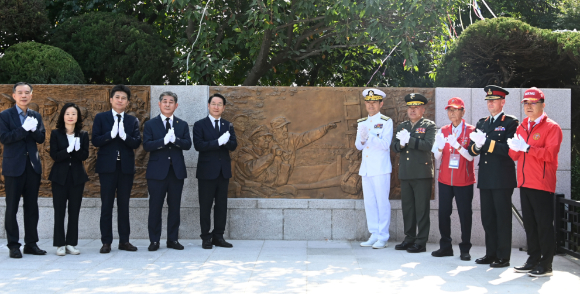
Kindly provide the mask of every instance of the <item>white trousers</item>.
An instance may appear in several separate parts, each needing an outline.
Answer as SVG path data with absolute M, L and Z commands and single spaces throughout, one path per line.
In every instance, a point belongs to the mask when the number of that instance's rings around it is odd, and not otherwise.
M 362 176 L 362 184 L 364 201 L 367 223 L 369 232 L 372 234 L 371 238 L 376 238 L 382 241 L 388 241 L 389 237 L 389 229 L 391 214 L 391 208 L 389 198 L 391 173 L 373 176 Z

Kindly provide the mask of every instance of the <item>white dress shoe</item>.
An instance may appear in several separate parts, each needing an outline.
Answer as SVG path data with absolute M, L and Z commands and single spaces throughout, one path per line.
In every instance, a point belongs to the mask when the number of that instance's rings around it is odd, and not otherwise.
M 61 246 L 59 247 L 58 247 L 56 251 L 56 255 L 60 256 L 64 256 L 66 255 L 66 251 L 65 246 Z
M 76 255 L 80 254 L 80 250 L 76 249 L 74 246 L 70 245 L 66 245 L 66 253 L 74 255 Z
M 377 242 L 378 239 L 374 238 L 371 237 L 371 238 L 368 239 L 370 240 L 360 243 L 361 248 L 362 247 L 370 247 Z
M 372 246 L 373 249 L 379 249 L 386 248 L 388 246 L 388 242 L 386 241 L 381 241 L 379 240 L 375 242 Z

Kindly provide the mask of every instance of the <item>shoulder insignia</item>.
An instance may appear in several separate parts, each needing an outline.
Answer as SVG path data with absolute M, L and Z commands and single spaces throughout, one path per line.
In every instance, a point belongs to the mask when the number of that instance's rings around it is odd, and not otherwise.
M 367 120 L 369 118 L 367 117 L 359 119 L 356 121 L 359 123 Z
M 504 113 L 504 117 L 506 117 L 514 120 L 518 120 L 518 118 L 516 116 L 512 115 L 505 115 Z
M 382 115 L 381 114 L 381 119 L 386 121 L 390 120 L 390 118 L 386 116 Z

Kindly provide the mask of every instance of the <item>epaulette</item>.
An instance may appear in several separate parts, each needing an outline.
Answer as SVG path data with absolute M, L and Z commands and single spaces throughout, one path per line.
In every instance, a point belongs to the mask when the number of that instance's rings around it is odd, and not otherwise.
M 359 119 L 358 118 L 357 123 L 359 123 L 365 121 L 369 118 L 367 117 Z
M 514 120 L 518 120 L 518 118 L 516 116 L 512 115 L 507 115 L 506 113 L 505 117 L 510 118 Z
M 386 121 L 390 120 L 390 118 L 386 116 L 382 115 L 381 114 L 381 119 Z

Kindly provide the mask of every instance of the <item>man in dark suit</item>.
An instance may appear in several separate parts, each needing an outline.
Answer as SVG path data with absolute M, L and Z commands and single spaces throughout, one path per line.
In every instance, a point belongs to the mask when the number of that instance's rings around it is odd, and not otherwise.
M 39 218 L 38 199 L 38 194 L 41 178 L 42 168 L 37 145 L 45 142 L 45 130 L 42 119 L 39 113 L 28 108 L 32 98 L 32 87 L 29 83 L 20 82 L 14 85 L 12 95 L 17 105 L 0 113 L 0 142 L 4 145 L 2 171 L 5 178 L 6 203 L 5 216 L 5 228 L 8 242 L 9 254 L 10 258 L 22 258 L 19 240 L 19 231 L 17 219 L 20 197 L 23 197 L 24 224 L 25 228 L 24 249 L 24 254 L 43 255 L 47 252 L 37 247 L 38 237 L 37 226 Z
M 492 267 L 506 267 L 510 265 L 512 233 L 512 203 L 511 199 L 513 191 L 517 184 L 515 165 L 509 154 L 509 148 L 507 140 L 513 137 L 519 124 L 518 119 L 514 116 L 505 114 L 503 110 L 505 103 L 505 96 L 510 93 L 501 87 L 491 85 L 485 87 L 487 106 L 491 115 L 480 119 L 476 125 L 476 131 L 470 134 L 471 141 L 468 151 L 473 156 L 480 155 L 478 180 L 477 184 L 480 191 L 481 213 L 482 223 L 485 232 L 486 252 L 485 256 L 476 260 L 477 264 L 488 264 Z
M 139 123 L 137 118 L 128 114 L 124 113 L 131 96 L 130 89 L 123 85 L 117 85 L 110 90 L 110 102 L 113 110 L 100 113 L 95 116 L 93 124 L 92 139 L 93 145 L 98 148 L 95 172 L 99 174 L 101 189 L 101 198 L 102 202 L 100 224 L 102 246 L 100 253 L 110 253 L 113 238 L 112 221 L 112 212 L 116 193 L 117 195 L 118 216 L 119 250 L 136 251 L 137 247 L 133 246 L 129 241 L 130 230 L 129 215 L 129 202 L 135 171 L 135 160 L 134 149 L 138 148 L 141 143 L 141 138 L 139 130 Z
M 143 147 L 146 152 L 150 152 L 146 175 L 149 195 L 149 210 L 148 227 L 150 242 L 149 251 L 156 251 L 159 247 L 161 232 L 163 203 L 167 194 L 168 213 L 167 218 L 167 247 L 183 251 L 184 247 L 178 242 L 178 237 L 180 221 L 180 206 L 183 186 L 187 173 L 183 154 L 183 150 L 189 150 L 192 144 L 187 122 L 173 115 L 175 110 L 178 106 L 178 98 L 176 94 L 171 92 L 162 92 L 159 98 L 159 106 L 161 114 L 145 123 Z
M 229 178 L 232 178 L 230 151 L 236 150 L 237 144 L 234 129 L 230 122 L 220 118 L 225 108 L 226 98 L 219 94 L 213 94 L 208 100 L 209 116 L 194 123 L 193 131 L 193 144 L 199 155 L 196 176 L 198 180 L 198 185 L 200 209 L 200 217 L 202 248 L 207 249 L 212 249 L 212 245 L 223 247 L 234 247 L 223 239 L 223 235 L 225 230 L 227 213 L 227 195 Z M 215 199 L 214 214 L 214 231 L 210 233 L 211 222 L 210 215 Z

